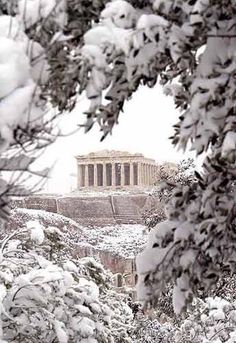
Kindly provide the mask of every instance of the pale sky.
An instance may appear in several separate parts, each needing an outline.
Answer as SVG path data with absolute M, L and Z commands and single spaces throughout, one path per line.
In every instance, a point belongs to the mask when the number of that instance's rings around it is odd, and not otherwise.
M 172 98 L 164 95 L 161 87 L 157 86 L 152 89 L 145 87 L 140 88 L 124 108 L 124 112 L 120 114 L 119 124 L 114 127 L 112 135 L 107 137 L 104 142 L 100 142 L 101 134 L 98 127 L 94 127 L 89 133 L 84 134 L 83 129 L 74 134 L 67 137 L 58 139 L 56 143 L 49 147 L 39 162 L 39 166 L 49 166 L 56 163 L 51 173 L 51 177 L 47 182 L 44 188 L 45 192 L 60 193 L 70 192 L 76 185 L 76 165 L 75 156 L 105 149 L 114 150 L 128 151 L 132 153 L 141 152 L 144 156 L 155 159 L 157 162 L 170 161 L 176 162 L 187 156 L 175 150 L 168 139 L 173 133 L 172 125 L 176 123 L 179 113 L 174 107 Z M 72 131 L 76 126 L 84 121 L 83 111 L 88 108 L 88 102 L 84 99 L 80 100 L 75 110 L 70 114 L 66 115 L 61 124 L 62 130 L 67 133 Z

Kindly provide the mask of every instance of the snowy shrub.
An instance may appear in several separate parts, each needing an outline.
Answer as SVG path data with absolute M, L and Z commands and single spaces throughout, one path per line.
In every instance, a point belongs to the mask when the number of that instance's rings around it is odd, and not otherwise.
M 153 318 L 149 318 L 148 316 L 143 315 L 139 315 L 137 319 L 136 320 L 136 324 L 135 328 L 132 333 L 132 337 L 133 343 L 172 343 L 173 341 L 173 335 L 175 331 L 175 328 L 169 324 L 160 324 L 160 323 L 157 319 Z
M 195 302 L 192 306 L 192 311 L 188 314 L 186 319 L 182 323 L 179 329 L 176 330 L 173 338 L 175 343 L 233 343 L 236 339 L 236 304 L 233 302 L 228 302 L 222 298 L 216 297 L 214 298 L 207 298 L 206 301 L 195 300 Z
M 157 223 L 161 222 L 166 220 L 165 205 L 170 199 L 174 191 L 177 187 L 180 189 L 184 186 L 188 185 L 192 185 L 196 180 L 194 176 L 194 167 L 193 159 L 190 158 L 182 161 L 176 165 L 165 163 L 159 165 L 157 171 L 155 178 L 155 185 L 151 191 L 150 196 L 153 200 L 151 203 L 150 209 L 146 210 L 142 213 L 142 217 L 145 223 L 149 229 L 155 227 Z
M 27 222 L 27 228 L 19 230 L 2 240 L 1 247 L 0 277 L 1 281 L 1 323 L 0 338 L 2 342 L 49 342 L 68 343 L 79 342 L 84 343 L 107 342 L 131 342 L 128 336 L 128 331 L 131 327 L 132 312 L 125 301 L 125 296 L 115 293 L 110 284 L 110 275 L 104 271 L 103 267 L 92 258 L 85 258 L 78 261 L 71 259 L 70 248 L 60 250 L 61 244 L 63 247 L 63 236 L 59 230 L 53 227 L 45 228 L 38 222 Z M 52 247 L 55 253 L 50 252 Z

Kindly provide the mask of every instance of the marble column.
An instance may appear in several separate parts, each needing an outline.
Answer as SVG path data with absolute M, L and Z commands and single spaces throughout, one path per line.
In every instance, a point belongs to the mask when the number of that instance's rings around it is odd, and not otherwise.
M 141 186 L 142 184 L 142 164 L 140 163 L 138 163 L 138 185 Z
M 115 163 L 112 163 L 112 185 L 114 188 L 116 184 L 115 180 L 116 182 L 115 171 Z
M 106 171 L 106 163 L 103 163 L 103 187 L 106 187 L 107 186 Z
M 145 174 L 144 163 L 141 163 L 141 185 L 143 186 L 145 183 Z
M 146 169 L 146 165 L 144 162 L 144 185 L 146 185 L 147 181 L 147 174 Z
M 82 186 L 82 168 L 80 164 L 78 164 L 77 167 L 78 172 L 77 181 L 77 186 L 80 187 Z
M 142 163 L 142 168 L 143 180 L 142 185 L 145 185 L 145 163 Z
M 137 164 L 138 168 L 138 183 L 137 181 L 139 187 L 141 184 L 141 163 L 138 162 Z
M 146 187 L 147 183 L 147 166 L 145 162 L 144 167 L 144 184 Z
M 130 164 L 130 186 L 133 186 L 134 184 L 134 166 L 132 162 Z
M 94 187 L 97 187 L 98 185 L 98 180 L 97 169 L 97 165 L 95 162 L 94 167 Z
M 85 164 L 85 179 L 84 186 L 87 187 L 88 187 L 88 164 Z
M 124 186 L 125 182 L 125 174 L 124 163 L 121 163 L 120 165 L 121 171 L 120 169 L 121 175 L 121 186 Z

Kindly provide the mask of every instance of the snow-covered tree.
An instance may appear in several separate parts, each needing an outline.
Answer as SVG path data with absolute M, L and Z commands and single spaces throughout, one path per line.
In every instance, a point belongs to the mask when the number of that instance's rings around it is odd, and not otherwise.
M 148 246 L 138 260 L 139 283 L 139 296 L 152 303 L 169 280 L 174 279 L 174 306 L 178 313 L 200 287 L 207 291 L 217 280 L 219 273 L 227 267 L 234 273 L 236 256 L 235 213 L 235 193 L 234 189 L 236 156 L 235 109 L 235 51 L 236 29 L 235 20 L 236 6 L 234 0 L 156 0 L 130 1 L 118 0 L 110 2 L 104 1 L 17 0 L 9 1 L 0 1 L 1 17 L 1 65 L 8 68 L 9 72 L 2 73 L 1 110 L 3 115 L 7 104 L 17 104 L 18 112 L 11 111 L 12 116 L 1 115 L 1 146 L 5 148 L 16 142 L 39 142 L 31 138 L 27 140 L 24 129 L 29 118 L 32 123 L 34 135 L 42 137 L 38 126 L 41 109 L 49 99 L 52 106 L 60 111 L 73 108 L 78 93 L 85 91 L 90 103 L 85 124 L 86 132 L 98 121 L 104 137 L 112 130 L 124 105 L 142 83 L 152 88 L 158 80 L 165 87 L 166 95 L 172 95 L 180 114 L 179 121 L 175 126 L 175 132 L 172 138 L 173 144 L 183 149 L 190 147 L 198 154 L 207 153 L 201 174 L 197 174 L 197 185 L 184 186 L 181 190 L 176 190 L 168 205 L 167 222 L 152 231 Z M 37 82 L 40 69 L 44 76 Z M 5 26 L 4 21 L 8 21 L 11 27 Z M 47 137 L 47 125 L 43 125 Z M 15 61 L 20 61 L 20 70 Z M 29 117 L 29 102 L 32 109 Z M 14 70 L 16 77 L 10 78 Z
M 30 183 L 26 181 L 33 176 L 44 177 L 48 175 L 48 169 L 42 171 L 34 170 L 32 165 L 36 158 L 42 154 L 43 149 L 53 142 L 60 133 L 57 126 L 59 117 L 63 112 L 72 110 L 77 99 L 79 60 L 75 58 L 76 50 L 83 35 L 91 26 L 91 21 L 96 20 L 105 5 L 104 1 L 89 2 L 89 7 L 87 1 L 63 0 L 0 0 L 0 136 L 0 218 L 6 219 L 9 213 L 9 196 L 29 193 L 40 188 L 40 179 Z
M 91 28 L 84 36 L 84 45 L 81 50 L 81 54 L 84 59 L 83 80 L 88 81 L 83 84 L 91 103 L 87 123 L 88 128 L 96 121 L 100 123 L 105 135 L 111 130 L 126 100 L 130 98 L 140 84 L 154 85 L 158 79 L 165 87 L 166 94 L 173 96 L 177 107 L 180 111 L 179 121 L 175 126 L 175 132 L 172 138 L 173 144 L 185 150 L 188 146 L 198 154 L 207 153 L 201 174 L 197 174 L 197 185 L 184 187 L 180 192 L 177 188 L 168 205 L 167 215 L 168 221 L 159 225 L 151 233 L 148 246 L 138 259 L 137 264 L 139 276 L 138 288 L 140 297 L 153 303 L 170 279 L 175 281 L 173 300 L 176 312 L 180 312 L 200 287 L 206 291 L 217 282 L 219 273 L 225 268 L 235 271 L 236 252 L 235 247 L 235 192 L 233 187 L 235 180 L 235 151 L 236 144 L 235 121 L 235 20 L 236 6 L 234 0 L 160 0 L 132 3 L 120 0 L 108 3 L 101 13 L 99 23 Z M 86 70 L 88 63 L 90 67 Z
M 125 295 L 116 293 L 112 287 L 109 273 L 105 271 L 101 265 L 92 258 L 84 258 L 80 260 L 73 259 L 70 244 L 65 243 L 65 233 L 54 227 L 43 227 L 38 221 L 29 221 L 25 227 L 4 238 L 1 242 L 0 283 L 0 310 L 0 342 L 12 342 L 16 343 L 27 342 L 71 343 L 76 342 L 86 343 L 107 342 L 116 343 L 131 342 L 128 333 L 131 329 L 133 314 L 125 299 Z

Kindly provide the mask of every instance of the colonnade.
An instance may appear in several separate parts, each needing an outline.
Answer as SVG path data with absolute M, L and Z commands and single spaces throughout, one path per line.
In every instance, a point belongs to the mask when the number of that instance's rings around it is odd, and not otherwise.
M 78 169 L 78 187 L 102 187 L 137 186 L 146 186 L 154 184 L 156 171 L 157 166 L 154 164 L 138 162 L 129 162 L 131 161 L 123 162 L 107 162 L 109 163 L 103 161 L 94 163 L 82 161 L 77 163 Z

